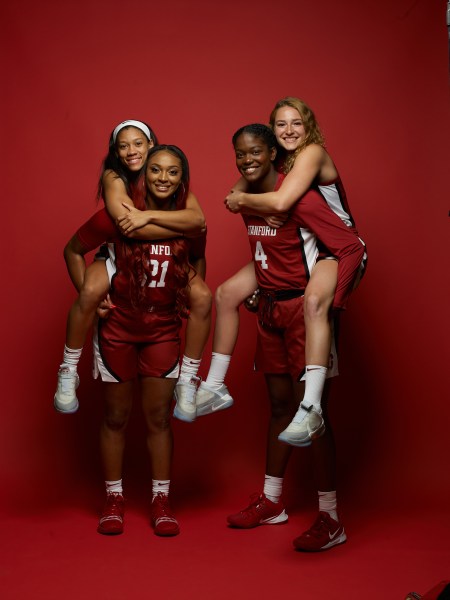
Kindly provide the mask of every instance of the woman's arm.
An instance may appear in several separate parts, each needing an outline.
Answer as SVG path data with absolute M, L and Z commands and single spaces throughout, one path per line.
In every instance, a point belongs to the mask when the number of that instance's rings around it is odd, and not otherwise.
M 191 233 L 200 233 L 205 227 L 205 218 L 195 195 L 190 192 L 186 201 L 186 209 L 172 211 L 160 210 L 152 210 L 140 211 L 135 209 L 126 202 L 122 203 L 127 212 L 123 213 L 117 219 L 117 225 L 122 234 L 126 235 L 148 224 L 157 225 L 171 229 L 176 232 L 181 233 L 187 231 Z
M 252 194 L 232 191 L 226 198 L 225 202 L 228 209 L 234 212 L 238 212 L 246 208 L 259 213 L 280 213 L 288 211 L 302 195 L 306 193 L 315 179 L 320 173 L 328 155 L 322 146 L 315 144 L 310 144 L 297 157 L 292 168 L 283 181 L 279 190 L 260 194 Z
M 114 221 L 124 212 L 123 203 L 126 203 L 134 208 L 134 203 L 127 193 L 124 182 L 112 170 L 108 170 L 103 175 L 102 180 L 103 196 L 107 212 Z

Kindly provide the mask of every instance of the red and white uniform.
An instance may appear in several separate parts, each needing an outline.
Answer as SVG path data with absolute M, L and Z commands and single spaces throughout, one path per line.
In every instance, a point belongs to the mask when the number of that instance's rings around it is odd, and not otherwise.
M 321 241 L 338 261 L 338 280 L 333 307 L 339 309 L 344 309 L 359 271 L 365 252 L 365 246 L 358 236 L 356 229 L 348 226 L 328 207 L 327 203 L 317 191 L 310 189 L 292 209 L 288 221 L 278 229 L 270 228 L 262 218 L 244 215 L 254 260 L 256 275 L 260 287 L 268 290 L 305 289 L 318 256 L 316 238 Z M 279 175 L 275 189 L 279 188 L 284 176 Z
M 258 318 L 258 341 L 255 362 L 256 368 L 268 373 L 290 373 L 297 381 L 303 377 L 305 363 L 304 355 L 305 331 L 303 312 L 303 294 L 318 256 L 316 236 L 338 260 L 338 282 L 334 303 L 335 308 L 344 308 L 359 270 L 365 249 L 354 228 L 347 226 L 329 207 L 316 190 L 309 190 L 294 207 L 287 222 L 279 229 L 270 228 L 262 218 L 244 215 L 255 267 L 256 276 L 261 293 Z M 333 366 L 337 368 L 337 356 L 332 358 Z M 283 178 L 281 174 L 277 181 L 277 189 Z
M 178 377 L 178 363 L 180 347 L 180 334 L 181 320 L 175 309 L 178 283 L 174 275 L 174 259 L 172 250 L 175 243 L 175 239 L 144 242 L 133 241 L 129 243 L 119 235 L 114 224 L 105 209 L 101 209 L 77 231 L 77 237 L 87 252 L 106 241 L 114 261 L 110 261 L 110 267 L 115 267 L 111 282 L 111 299 L 116 308 L 111 310 L 108 318 L 99 322 L 98 335 L 94 341 L 94 374 L 100 373 L 104 381 L 125 381 L 133 379 L 136 375 L 158 377 Z M 126 252 L 140 252 L 140 244 L 145 244 L 148 251 L 143 257 L 149 261 L 150 272 L 141 283 L 145 291 L 145 300 L 137 308 L 132 305 L 130 294 L 130 275 Z M 205 254 L 206 234 L 194 241 L 191 256 L 200 259 Z

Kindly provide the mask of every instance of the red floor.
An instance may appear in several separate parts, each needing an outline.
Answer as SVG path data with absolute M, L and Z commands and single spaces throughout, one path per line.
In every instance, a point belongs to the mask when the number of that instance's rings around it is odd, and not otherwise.
M 234 502 L 231 506 L 183 506 L 179 498 L 174 505 L 182 530 L 178 538 L 160 539 L 153 535 L 142 499 L 128 498 L 125 534 L 115 537 L 105 537 L 96 533 L 96 507 L 83 499 L 78 507 L 39 510 L 11 518 L 2 524 L 0 594 L 4 600 L 100 599 L 105 600 L 160 598 L 166 599 L 268 600 L 283 596 L 287 598 L 337 600 L 403 600 L 408 591 L 426 592 L 442 579 L 450 579 L 450 546 L 448 540 L 448 515 L 422 513 L 398 515 L 361 510 L 346 517 L 347 543 L 320 554 L 295 553 L 290 541 L 312 522 L 315 513 L 289 510 L 290 520 L 286 525 L 267 526 L 245 531 L 231 530 L 225 526 L 225 514 L 241 507 Z

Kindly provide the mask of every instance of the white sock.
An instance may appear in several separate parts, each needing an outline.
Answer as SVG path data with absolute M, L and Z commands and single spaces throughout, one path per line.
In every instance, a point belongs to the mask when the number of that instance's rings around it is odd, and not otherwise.
M 179 377 L 179 381 L 184 383 L 188 383 L 191 381 L 192 377 L 196 377 L 201 363 L 201 359 L 192 359 L 184 355 L 182 361 L 180 373 Z
M 156 480 L 152 479 L 152 501 L 158 493 L 162 493 L 168 497 L 170 485 L 170 480 Z
M 278 477 L 270 476 L 266 474 L 265 476 L 264 487 L 263 491 L 265 496 L 271 501 L 277 503 L 280 498 L 282 493 L 283 479 Z
M 211 362 L 207 378 L 205 382 L 207 385 L 213 389 L 219 389 L 224 382 L 226 374 L 228 370 L 231 358 L 231 355 L 226 355 L 214 352 L 212 354 Z
M 83 348 L 77 349 L 73 349 L 69 348 L 65 345 L 64 349 L 63 360 L 61 367 L 68 367 L 70 370 L 75 371 L 82 353 Z
M 120 480 L 110 481 L 105 481 L 106 490 L 106 494 L 117 493 L 123 494 L 122 479 L 118 479 Z
M 319 490 L 318 494 L 319 500 L 319 511 L 326 512 L 335 520 L 338 521 L 337 508 L 336 495 L 336 491 L 320 492 Z
M 319 365 L 306 365 L 305 386 L 305 393 L 302 402 L 308 406 L 312 404 L 316 411 L 321 412 L 321 400 L 324 386 L 328 369 L 326 367 Z

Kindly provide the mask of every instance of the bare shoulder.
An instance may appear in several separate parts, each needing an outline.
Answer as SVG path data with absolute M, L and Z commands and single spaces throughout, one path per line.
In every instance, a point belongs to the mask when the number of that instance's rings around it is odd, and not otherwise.
M 102 178 L 102 185 L 105 187 L 116 187 L 121 189 L 125 189 L 125 185 L 121 178 L 117 174 L 114 170 L 108 169 L 103 173 Z

